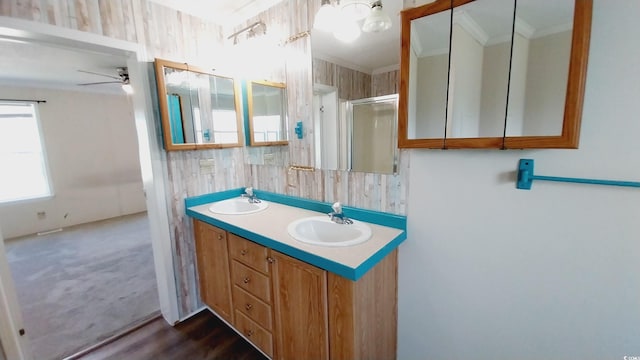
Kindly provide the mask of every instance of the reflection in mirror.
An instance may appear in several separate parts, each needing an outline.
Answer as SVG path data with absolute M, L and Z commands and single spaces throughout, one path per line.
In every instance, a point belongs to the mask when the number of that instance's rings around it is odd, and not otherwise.
M 349 169 L 353 171 L 376 173 L 392 174 L 397 171 L 398 152 L 396 147 L 397 131 L 397 119 L 398 95 L 392 95 L 359 100 L 352 101 L 347 104 L 347 120 L 349 125 L 347 139 L 351 141 L 350 165 Z
M 433 15 L 412 20 L 410 28 L 411 36 L 410 46 L 408 116 L 409 121 L 407 131 L 408 139 L 434 139 L 442 138 L 444 133 L 447 114 L 447 95 L 450 37 L 451 10 L 446 10 Z
M 158 99 L 161 111 L 165 145 L 166 150 L 185 150 L 201 148 L 215 148 L 235 146 L 241 146 L 240 126 L 239 95 L 234 80 L 230 78 L 211 74 L 201 69 L 182 64 L 156 59 L 156 73 L 158 88 Z
M 451 61 L 449 79 L 449 97 L 451 106 L 447 121 L 446 138 L 503 137 L 507 99 L 507 91 L 509 80 L 509 67 L 514 11 L 514 2 L 499 0 L 483 0 L 473 2 L 454 8 L 451 47 Z
M 565 111 L 565 104 L 571 52 L 574 0 L 517 0 L 516 21 L 507 125 L 506 136 L 558 136 L 562 134 L 562 127 Z
M 313 115 L 315 162 L 317 168 L 332 170 L 347 170 L 382 173 L 393 173 L 396 154 L 396 120 L 370 117 L 364 118 L 359 117 L 364 113 L 371 115 L 385 113 L 377 107 L 372 109 L 375 98 L 382 96 L 397 94 L 399 85 L 400 12 L 403 6 L 403 0 L 384 0 L 384 10 L 391 18 L 392 26 L 388 30 L 372 33 L 362 32 L 357 39 L 349 43 L 338 41 L 331 32 L 323 32 L 315 28 L 311 30 L 311 45 L 313 61 L 312 69 L 313 85 Z M 368 161 L 365 156 L 360 159 L 359 151 L 364 154 L 366 147 L 376 145 L 375 151 L 384 149 L 385 153 L 370 153 L 376 160 Z M 371 136 L 379 136 L 384 127 L 385 139 L 379 141 L 357 142 Z M 382 146 L 388 139 L 390 146 Z M 393 122 L 393 133 L 389 127 Z M 374 1 L 368 1 L 370 6 Z
M 258 81 L 250 81 L 247 87 L 249 131 L 250 146 L 283 145 L 287 145 L 287 109 L 286 102 L 285 85 L 281 83 L 266 82 Z
M 589 0 L 525 0 L 511 1 L 489 0 L 436 0 L 427 4 L 403 10 L 400 104 L 399 109 L 399 145 L 403 148 L 577 148 L 585 86 L 593 1 Z M 422 80 L 419 55 L 419 36 L 438 34 L 437 28 L 428 33 L 422 33 L 417 29 L 422 21 L 431 21 L 451 10 L 453 5 L 455 11 L 451 14 L 451 57 L 449 65 L 448 86 L 429 99 L 419 85 Z M 430 118 L 420 112 L 419 104 L 441 98 L 444 90 L 447 97 L 445 108 L 446 130 L 440 134 L 421 131 L 421 124 Z M 443 105 L 441 100 L 431 112 L 442 112 Z
M 373 173 L 394 174 L 397 170 L 398 151 L 396 146 L 398 98 L 397 94 L 355 100 L 338 100 L 336 89 L 328 86 L 316 85 L 314 89 L 314 116 L 316 132 L 316 161 L 323 169 L 334 170 L 347 170 Z

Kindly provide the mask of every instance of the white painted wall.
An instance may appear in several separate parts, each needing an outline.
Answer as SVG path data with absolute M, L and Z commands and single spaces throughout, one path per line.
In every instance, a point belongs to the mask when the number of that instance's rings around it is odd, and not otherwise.
M 526 101 L 524 113 L 524 124 L 523 131 L 525 135 L 530 136 L 560 135 L 562 131 L 562 121 L 564 113 L 564 107 L 569 66 L 571 35 L 571 30 L 535 39 L 529 40 L 529 57 L 527 71 L 526 94 Z
M 519 158 L 536 159 L 536 173 L 547 175 L 640 180 L 640 101 L 640 66 L 640 44 L 635 37 L 640 29 L 636 18 L 640 11 L 640 2 L 634 0 L 618 1 L 595 0 L 590 55 L 580 146 L 579 150 L 483 151 L 410 150 L 411 169 L 408 202 L 408 240 L 400 247 L 399 290 L 399 359 L 622 359 L 626 355 L 640 357 L 640 193 L 637 189 L 534 181 L 532 191 L 515 190 L 515 170 Z
M 409 134 L 415 136 L 415 138 L 442 138 L 444 130 L 444 122 L 447 103 L 447 94 L 446 90 L 449 53 L 419 58 L 416 70 L 416 92 L 418 95 L 415 100 L 415 134 Z M 414 121 L 409 121 L 411 127 Z
M 61 90 L 25 88 L 2 86 L 0 90 L 0 98 L 33 99 L 45 99 L 47 103 L 38 105 L 53 186 L 54 198 L 25 202 L 0 206 L 0 225 L 6 238 L 13 237 L 144 211 L 146 207 L 141 176 L 136 130 L 133 115 L 132 106 L 126 96 L 120 95 Z M 46 217 L 40 220 L 36 214 L 40 211 L 46 211 Z
M 480 108 L 479 131 L 478 135 L 482 137 L 501 137 L 504 130 L 507 93 L 507 87 L 509 80 L 509 64 L 511 45 L 510 41 L 484 47 L 482 67 L 482 84 Z
M 478 42 L 458 24 L 454 24 L 453 28 L 451 64 L 450 93 L 452 97 L 453 105 L 450 121 L 447 125 L 447 137 L 459 138 L 472 137 L 477 137 L 479 133 L 480 105 L 482 85 L 483 53 L 483 46 Z
M 523 136 L 524 114 L 526 101 L 527 73 L 529 54 L 530 40 L 518 33 L 516 33 L 513 40 L 513 54 L 511 64 L 511 71 L 509 89 L 509 100 L 507 117 L 506 136 Z

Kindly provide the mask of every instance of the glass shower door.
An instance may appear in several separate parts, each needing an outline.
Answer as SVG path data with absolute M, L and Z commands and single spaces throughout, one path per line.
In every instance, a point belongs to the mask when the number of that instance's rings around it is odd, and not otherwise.
M 348 115 L 349 116 L 351 149 L 350 166 L 351 171 L 391 174 L 397 172 L 397 117 L 398 95 L 390 95 L 350 101 Z

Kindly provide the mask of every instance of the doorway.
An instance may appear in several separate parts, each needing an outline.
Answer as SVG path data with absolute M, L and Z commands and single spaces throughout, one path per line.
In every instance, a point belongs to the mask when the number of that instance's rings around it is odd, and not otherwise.
M 15 42 L 33 41 L 39 44 L 65 48 L 89 53 L 120 56 L 128 66 L 134 93 L 129 99 L 129 110 L 133 113 L 134 131 L 131 135 L 139 141 L 137 170 L 141 172 L 153 254 L 153 262 L 157 283 L 160 309 L 165 320 L 172 325 L 178 320 L 177 297 L 172 262 L 172 247 L 169 235 L 167 205 L 165 196 L 166 170 L 165 155 L 159 142 L 153 114 L 146 59 L 144 48 L 136 44 L 107 38 L 102 36 L 63 29 L 55 29 L 50 26 L 12 18 L 0 18 L 0 37 Z M 24 312 L 16 298 L 16 293 L 11 277 L 5 276 L 10 272 L 2 270 L 0 277 L 0 337 L 6 356 L 12 359 L 31 359 L 28 335 L 23 335 L 24 324 L 21 314 Z M 67 216 L 48 216 L 58 213 L 55 208 L 45 211 L 44 220 L 48 219 L 63 229 L 71 229 L 76 222 L 72 221 L 89 215 L 76 209 Z M 0 246 L 0 269 L 9 269 L 4 246 Z M 89 136 L 104 136 L 100 131 L 89 131 Z M 70 108 L 81 103 L 79 99 L 67 103 Z M 104 181 L 104 176 L 89 177 L 95 182 Z M 49 63 L 59 64 L 56 58 L 48 58 Z M 88 200 L 76 196 L 76 203 Z M 103 159 L 96 157 L 95 162 L 99 164 Z M 4 61 L 6 52 L 0 57 L 0 61 Z M 56 226 L 48 226 L 53 231 L 57 230 Z M 35 100 L 36 95 L 27 97 Z M 114 149 L 118 148 L 114 142 Z M 2 235 L 0 241 L 4 243 Z
M 159 307 L 149 225 L 147 217 L 132 102 L 116 79 L 117 70 L 126 67 L 127 57 L 85 52 L 31 42 L 15 41 L 0 41 L 3 62 L 11 67 L 11 74 L 1 73 L 0 118 L 3 135 L 14 141 L 3 141 L 0 150 L 7 179 L 14 176 L 16 181 L 3 187 L 0 214 L 8 260 L 23 313 L 24 327 L 31 343 L 33 355 L 38 359 L 60 358 L 93 344 L 158 311 Z M 22 144 L 32 144 L 40 141 L 44 170 L 26 176 L 21 173 L 29 166 Z M 47 192 L 38 191 L 32 198 L 23 198 L 32 178 L 40 176 L 51 185 Z M 34 132 L 21 127 L 27 121 L 36 123 Z

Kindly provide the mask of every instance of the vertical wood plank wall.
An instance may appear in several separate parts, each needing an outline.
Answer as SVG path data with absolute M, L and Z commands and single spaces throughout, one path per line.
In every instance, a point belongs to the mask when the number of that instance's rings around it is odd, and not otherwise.
M 398 94 L 399 78 L 399 70 L 392 71 L 371 75 L 320 59 L 314 58 L 312 67 L 313 69 L 313 83 L 331 86 L 337 89 L 339 99 L 348 100 L 353 100 L 392 94 Z
M 405 214 L 409 161 L 405 151 L 401 151 L 399 175 L 386 175 L 337 171 L 316 170 L 311 172 L 291 170 L 286 166 L 246 165 L 245 152 L 242 148 L 176 152 L 166 152 L 171 237 L 175 251 L 174 260 L 181 318 L 200 308 L 195 264 L 193 231 L 191 221 L 184 214 L 184 198 L 221 190 L 249 186 L 268 191 L 330 202 L 339 200 L 347 205 L 401 214 Z M 0 0 L 0 15 L 28 20 L 132 42 L 144 45 L 149 56 L 179 61 L 210 64 L 214 67 L 227 30 L 205 20 L 144 0 Z M 313 165 L 312 88 L 312 69 L 309 36 L 303 36 L 287 44 L 288 58 L 298 57 L 302 64 L 291 61 L 286 64 L 286 78 L 289 103 L 290 135 L 294 134 L 292 125 L 300 119 L 306 127 L 304 139 L 291 141 L 289 148 L 289 164 Z M 275 28 L 280 27 L 287 37 L 303 33 L 308 30 L 320 0 L 286 0 L 256 17 Z M 199 166 L 200 159 L 214 159 L 214 173 L 204 173 Z

